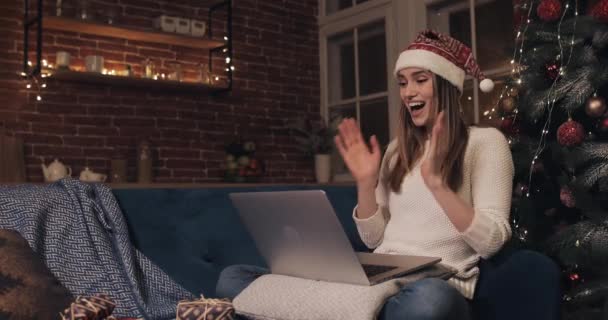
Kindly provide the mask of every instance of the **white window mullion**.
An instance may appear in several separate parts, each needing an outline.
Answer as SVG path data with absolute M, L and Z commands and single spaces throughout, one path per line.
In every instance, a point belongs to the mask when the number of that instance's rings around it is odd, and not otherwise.
M 475 9 L 475 0 L 469 0 L 469 10 L 471 30 L 471 35 L 472 53 L 476 61 L 477 59 L 477 39 Z M 474 77 L 473 82 L 474 115 L 474 123 L 477 124 L 479 123 L 479 92 L 478 79 Z
M 355 79 L 355 99 L 356 99 L 355 103 L 357 123 L 360 125 L 361 114 L 360 109 L 360 98 L 359 100 L 360 94 L 359 61 L 359 56 L 358 43 L 359 45 L 358 36 L 358 26 L 354 30 L 354 46 L 353 44 L 354 52 L 354 57 Z

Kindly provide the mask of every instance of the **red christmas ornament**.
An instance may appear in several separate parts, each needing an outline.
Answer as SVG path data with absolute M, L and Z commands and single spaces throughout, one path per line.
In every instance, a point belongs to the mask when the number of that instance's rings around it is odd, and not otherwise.
M 584 141 L 585 135 L 583 126 L 579 123 L 570 119 L 558 127 L 557 134 L 557 139 L 560 144 L 564 146 L 570 147 L 578 145 Z
M 502 121 L 500 127 L 501 131 L 506 135 L 510 135 L 509 136 L 518 134 L 519 132 L 519 126 L 515 121 L 513 117 L 505 117 Z
M 546 77 L 552 81 L 555 81 L 560 75 L 560 68 L 559 63 L 555 62 L 553 62 L 545 65 L 546 71 Z
M 557 20 L 561 17 L 562 5 L 559 0 L 542 0 L 540 4 L 538 5 L 537 10 L 537 15 L 544 21 L 549 22 Z
M 597 123 L 596 130 L 599 135 L 603 137 L 607 135 L 608 133 L 608 117 L 606 117 L 602 119 Z
M 542 162 L 534 162 L 534 163 L 532 167 L 532 172 L 535 173 L 540 173 L 544 171 L 544 166 Z
M 562 203 L 565 207 L 571 208 L 575 207 L 576 203 L 575 197 L 574 196 L 572 192 L 568 187 L 565 186 L 561 188 L 560 193 L 560 199 Z
M 605 23 L 608 23 L 608 0 L 602 0 L 596 4 L 591 10 L 591 16 L 592 16 L 598 20 Z

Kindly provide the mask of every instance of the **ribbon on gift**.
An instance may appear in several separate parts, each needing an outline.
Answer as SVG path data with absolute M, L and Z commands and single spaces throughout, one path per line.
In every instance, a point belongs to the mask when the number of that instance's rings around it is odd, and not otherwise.
M 115 318 L 111 316 L 116 304 L 105 294 L 100 294 L 92 297 L 79 297 L 67 308 L 60 314 L 62 320 L 110 320 Z
M 189 301 L 183 300 L 178 303 L 176 315 L 176 320 L 234 320 L 235 316 L 235 310 L 229 299 L 206 299 L 202 294 L 200 300 Z

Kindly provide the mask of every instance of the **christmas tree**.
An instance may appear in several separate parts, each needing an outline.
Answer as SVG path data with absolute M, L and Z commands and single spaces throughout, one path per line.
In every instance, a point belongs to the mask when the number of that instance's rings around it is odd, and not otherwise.
M 556 260 L 562 268 L 564 276 L 564 319 L 608 319 L 608 117 L 605 98 L 608 98 L 608 0 L 589 1 L 577 0 L 514 0 L 517 23 L 515 50 L 512 62 L 512 75 L 503 89 L 497 110 L 502 120 L 501 128 L 509 140 L 516 170 L 515 176 L 512 209 L 513 239 L 518 246 L 529 248 L 544 252 Z

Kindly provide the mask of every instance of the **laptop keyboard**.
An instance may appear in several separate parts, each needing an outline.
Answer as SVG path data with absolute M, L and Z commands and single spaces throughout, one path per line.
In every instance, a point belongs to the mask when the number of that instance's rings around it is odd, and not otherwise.
M 374 276 L 391 270 L 396 268 L 398 268 L 394 266 L 376 265 L 369 265 L 363 264 L 362 266 L 367 277 L 369 278 Z

